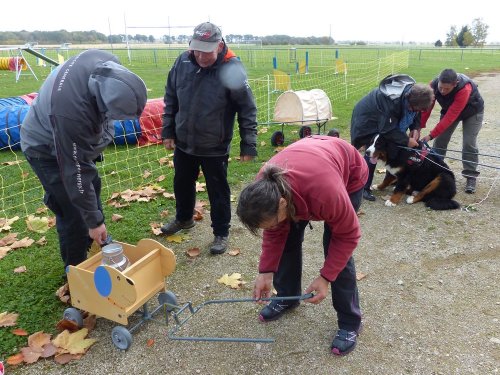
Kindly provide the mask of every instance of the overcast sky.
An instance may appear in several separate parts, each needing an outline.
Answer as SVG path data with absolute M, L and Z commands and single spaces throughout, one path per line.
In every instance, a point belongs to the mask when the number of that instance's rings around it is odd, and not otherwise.
M 451 26 L 456 25 L 458 30 L 465 25 L 470 25 L 475 18 L 480 18 L 489 26 L 487 42 L 500 42 L 500 17 L 496 7 L 496 0 L 474 0 L 467 2 L 444 0 L 422 0 L 412 1 L 390 0 L 332 0 L 288 1 L 252 0 L 248 1 L 228 0 L 201 1 L 197 0 L 151 0 L 147 1 L 131 0 L 54 0 L 48 1 L 38 0 L 10 1 L 2 1 L 2 19 L 0 23 L 0 31 L 40 30 L 49 31 L 64 29 L 68 31 L 85 31 L 94 30 L 106 34 L 125 34 L 125 21 L 128 28 L 128 33 L 160 36 L 169 34 L 167 26 L 171 26 L 171 35 L 190 34 L 194 26 L 205 21 L 210 21 L 220 26 L 224 35 L 233 34 L 263 36 L 277 34 L 296 36 L 330 36 L 337 41 L 346 40 L 416 42 L 434 43 L 438 39 L 444 42 Z M 162 28 L 149 28 L 145 27 L 166 27 Z

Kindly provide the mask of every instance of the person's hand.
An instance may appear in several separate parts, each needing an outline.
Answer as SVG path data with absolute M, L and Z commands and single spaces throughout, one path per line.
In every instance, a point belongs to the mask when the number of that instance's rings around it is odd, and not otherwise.
M 418 141 L 410 137 L 408 141 L 408 147 L 413 148 L 419 146 Z
M 241 155 L 240 157 L 240 161 L 243 162 L 251 161 L 254 160 L 255 157 L 250 155 Z
M 329 282 L 321 276 L 317 276 L 305 291 L 305 295 L 306 294 L 314 292 L 315 296 L 304 301 L 306 302 L 316 304 L 320 303 L 324 299 L 326 298 L 328 291 Z
M 163 139 L 163 143 L 164 147 L 168 150 L 173 150 L 175 147 L 175 140 L 173 139 Z
M 422 142 L 427 143 L 431 140 L 431 136 L 429 135 L 426 136 L 422 138 Z
M 101 245 L 106 242 L 107 236 L 107 230 L 105 225 L 104 223 L 99 226 L 95 228 L 90 228 L 89 231 L 89 235 L 97 244 Z
M 253 298 L 257 300 L 255 301 L 260 304 L 265 304 L 268 302 L 260 299 L 266 299 L 271 297 L 271 292 L 273 276 L 273 273 L 261 273 L 256 277 L 253 292 Z
M 416 140 L 417 142 L 419 139 L 420 135 L 420 131 L 416 129 L 415 130 L 411 130 L 410 133 L 410 138 L 412 138 Z

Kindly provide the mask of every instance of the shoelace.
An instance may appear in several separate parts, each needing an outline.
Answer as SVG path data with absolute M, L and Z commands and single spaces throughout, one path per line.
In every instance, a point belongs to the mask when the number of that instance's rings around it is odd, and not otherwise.
M 271 307 L 274 311 L 278 312 L 278 313 L 282 311 L 288 307 L 288 305 L 284 305 L 277 303 L 276 305 Z
M 357 335 L 356 331 L 348 331 L 341 329 L 340 329 L 335 337 L 341 339 L 339 340 L 355 342 L 356 340 Z

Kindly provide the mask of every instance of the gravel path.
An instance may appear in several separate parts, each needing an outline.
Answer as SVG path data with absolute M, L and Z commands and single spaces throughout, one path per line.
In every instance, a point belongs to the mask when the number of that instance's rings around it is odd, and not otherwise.
M 394 208 L 385 207 L 382 199 L 363 203 L 361 219 L 363 236 L 355 255 L 357 271 L 366 275 L 359 283 L 360 299 L 364 316 L 364 328 L 355 351 L 346 357 L 338 358 L 329 354 L 329 345 L 336 330 L 335 316 L 329 298 L 319 305 L 304 304 L 277 322 L 262 324 L 256 319 L 259 308 L 252 303 L 239 303 L 206 305 L 186 324 L 178 335 L 259 338 L 273 338 L 275 343 L 249 343 L 181 341 L 168 338 L 168 332 L 174 323 L 149 322 L 133 333 L 133 346 L 127 351 L 119 351 L 112 344 L 110 334 L 114 323 L 101 318 L 90 336 L 99 340 L 82 359 L 63 366 L 55 364 L 53 359 L 7 371 L 12 374 L 286 374 L 495 374 L 500 372 L 500 318 L 499 171 L 483 167 L 477 193 L 473 196 L 463 193 L 464 179 L 460 177 L 461 163 L 447 159 L 456 174 L 459 192 L 455 199 L 469 209 L 443 212 L 429 211 L 421 204 L 410 206 L 404 203 Z M 177 256 L 177 269 L 169 279 L 167 288 L 177 294 L 179 304 L 191 300 L 195 307 L 207 300 L 250 297 L 260 251 L 260 240 L 252 236 L 234 219 L 230 242 L 231 248 L 241 249 L 241 254 L 235 257 L 228 255 L 213 257 L 204 252 L 194 261 L 188 260 L 183 251 L 194 246 L 206 249 L 211 239 L 211 229 L 204 221 L 190 233 L 191 241 L 171 246 Z M 500 133 L 500 73 L 475 77 L 486 102 L 485 124 L 479 136 L 480 153 L 499 155 Z M 314 278 L 322 263 L 321 237 L 323 225 L 316 223 L 311 231 L 307 229 L 304 250 L 304 287 Z M 216 282 L 220 276 L 237 271 L 247 283 L 241 290 L 232 290 Z M 461 149 L 461 132 L 457 131 L 449 149 Z M 500 166 L 498 159 L 482 158 L 481 163 Z M 148 340 L 155 340 L 152 346 L 147 345 Z

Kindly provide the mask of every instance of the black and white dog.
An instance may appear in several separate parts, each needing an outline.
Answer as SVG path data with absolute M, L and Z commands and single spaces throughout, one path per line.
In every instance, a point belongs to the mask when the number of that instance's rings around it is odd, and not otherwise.
M 378 134 L 372 140 L 366 151 L 366 155 L 374 160 L 371 161 L 382 160 L 385 164 L 386 169 L 391 175 L 386 174 L 386 176 L 381 184 L 372 186 L 372 189 L 381 190 L 395 182 L 395 188 L 390 198 L 385 202 L 385 206 L 395 206 L 400 202 L 404 194 L 410 194 L 406 201 L 410 204 L 424 201 L 426 206 L 434 210 L 447 210 L 460 208 L 460 204 L 452 199 L 456 194 L 456 184 L 454 174 L 440 156 L 432 153 L 425 145 L 421 144 L 419 148 L 409 149 L 387 140 L 383 135 Z

